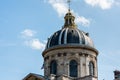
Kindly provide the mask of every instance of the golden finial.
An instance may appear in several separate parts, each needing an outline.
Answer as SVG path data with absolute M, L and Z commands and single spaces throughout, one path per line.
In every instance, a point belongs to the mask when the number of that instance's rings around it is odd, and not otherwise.
M 64 28 L 67 28 L 65 27 L 70 28 L 76 28 L 75 21 L 74 23 L 75 18 L 72 14 L 70 10 L 71 10 L 70 7 L 71 0 L 67 0 L 67 2 L 69 6 L 68 12 L 66 14 L 64 18 L 65 19 Z

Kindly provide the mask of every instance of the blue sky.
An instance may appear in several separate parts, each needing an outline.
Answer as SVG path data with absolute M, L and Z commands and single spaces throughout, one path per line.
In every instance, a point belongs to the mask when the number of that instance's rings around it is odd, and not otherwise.
M 0 64 L 1 62 L 0 68 L 1 74 L 0 72 L 1 80 L 20 80 L 25 77 L 28 73 L 35 73 L 43 75 L 43 70 L 41 70 L 41 67 L 43 63 L 43 59 L 41 54 L 44 49 L 47 39 L 51 35 L 56 31 L 62 28 L 62 27 L 64 23 L 64 14 L 67 12 L 68 6 L 65 1 L 66 0 L 0 0 Z M 93 40 L 95 45 L 99 52 L 98 58 L 98 62 L 99 80 L 105 79 L 106 80 L 113 80 L 114 74 L 113 76 L 113 71 L 117 69 L 118 70 L 120 70 L 120 60 L 119 62 L 120 54 L 120 48 L 119 44 L 120 40 L 120 1 L 118 0 L 72 0 L 71 6 L 72 12 L 75 15 L 76 19 L 76 25 L 77 23 L 79 29 L 83 30 L 90 33 L 90 36 Z

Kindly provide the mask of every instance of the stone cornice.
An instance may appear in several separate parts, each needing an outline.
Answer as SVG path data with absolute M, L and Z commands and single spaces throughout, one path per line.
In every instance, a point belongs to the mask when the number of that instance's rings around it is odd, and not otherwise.
M 49 48 L 44 50 L 42 54 L 44 56 L 47 52 L 55 50 L 64 49 L 72 49 L 70 48 L 75 49 L 81 49 L 90 50 L 96 53 L 97 56 L 98 54 L 98 50 L 92 47 L 84 45 L 78 45 L 72 44 L 69 44 L 65 45 L 60 45 Z

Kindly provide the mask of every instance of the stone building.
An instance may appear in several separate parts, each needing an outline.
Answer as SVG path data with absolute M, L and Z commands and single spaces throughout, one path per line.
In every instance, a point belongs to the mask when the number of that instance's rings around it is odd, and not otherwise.
M 89 33 L 87 33 L 81 30 L 80 31 L 74 21 L 75 19 L 75 18 L 69 9 L 64 18 L 65 22 L 62 28 L 54 33 L 48 40 L 46 47 L 42 54 L 44 58 L 44 77 L 40 76 L 41 75 L 30 74 L 26 76 L 23 80 L 98 80 L 98 73 L 97 60 L 98 52 L 95 48 L 92 40 L 89 36 Z
M 114 72 L 114 80 L 120 80 L 120 71 L 116 70 Z

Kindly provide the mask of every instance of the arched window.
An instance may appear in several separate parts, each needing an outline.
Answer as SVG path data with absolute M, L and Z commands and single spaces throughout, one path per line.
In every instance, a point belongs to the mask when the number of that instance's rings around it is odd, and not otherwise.
M 94 74 L 94 64 L 95 63 L 91 62 L 89 64 L 89 73 L 92 77 Z
M 56 76 L 57 72 L 57 63 L 54 59 L 52 62 L 51 60 L 50 67 L 50 74 L 55 74 Z
M 69 72 L 71 73 L 69 73 L 71 77 L 77 77 L 78 73 L 78 65 L 76 61 L 75 60 L 71 60 L 69 64 Z

